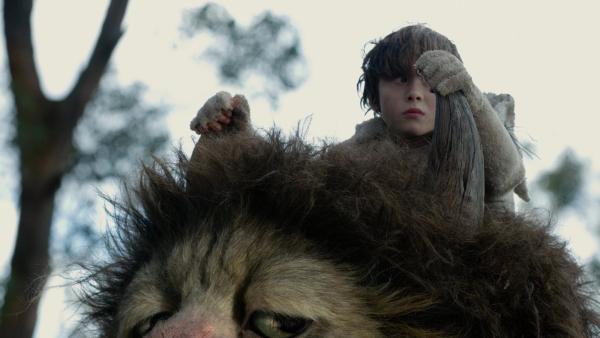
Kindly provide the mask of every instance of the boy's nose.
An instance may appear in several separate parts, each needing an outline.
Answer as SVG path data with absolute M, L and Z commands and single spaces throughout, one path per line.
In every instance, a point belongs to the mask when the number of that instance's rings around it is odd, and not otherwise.
M 420 78 L 416 76 L 415 76 L 410 79 L 409 78 L 408 84 L 407 99 L 410 101 L 419 101 L 423 100 L 424 90 L 428 90 Z
M 409 92 L 407 99 L 410 101 L 421 101 L 422 99 L 422 95 L 418 94 L 420 93 L 413 92 Z
M 411 88 L 407 93 L 407 100 L 410 101 L 420 101 L 423 99 L 423 95 L 421 90 Z

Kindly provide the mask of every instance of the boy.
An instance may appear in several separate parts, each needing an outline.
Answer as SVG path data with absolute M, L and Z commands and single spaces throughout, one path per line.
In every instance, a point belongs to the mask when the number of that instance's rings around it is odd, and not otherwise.
M 342 143 L 349 146 L 356 146 L 389 138 L 412 147 L 426 146 L 434 129 L 436 108 L 436 92 L 443 96 L 460 91 L 465 95 L 472 112 L 480 136 L 484 159 L 485 177 L 485 203 L 488 208 L 514 210 L 513 190 L 523 199 L 528 201 L 522 157 L 515 141 L 486 98 L 475 85 L 463 65 L 455 45 L 444 36 L 422 25 L 411 25 L 392 33 L 376 43 L 364 58 L 362 68 L 363 72 L 357 84 L 363 87 L 361 104 L 374 112 L 375 117 L 357 126 L 355 135 Z M 191 128 L 204 135 L 229 130 L 239 124 L 232 120 L 237 118 L 246 128 L 250 110 L 242 96 L 233 97 L 222 92 L 207 101 L 191 124 Z

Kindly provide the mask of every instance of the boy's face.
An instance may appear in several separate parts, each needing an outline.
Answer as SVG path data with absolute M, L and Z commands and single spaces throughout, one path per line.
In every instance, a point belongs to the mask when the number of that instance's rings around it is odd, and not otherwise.
M 378 84 L 379 94 L 379 111 L 383 119 L 390 130 L 395 133 L 410 137 L 425 135 L 433 131 L 435 122 L 436 96 L 414 71 L 406 79 L 402 78 L 398 78 L 390 80 L 380 79 Z

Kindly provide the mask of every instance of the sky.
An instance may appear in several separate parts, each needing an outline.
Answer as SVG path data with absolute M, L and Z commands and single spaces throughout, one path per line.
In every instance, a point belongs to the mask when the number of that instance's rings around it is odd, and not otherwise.
M 594 104 L 600 88 L 600 48 L 597 42 L 600 29 L 598 1 L 563 1 L 381 1 L 240 1 L 218 1 L 242 25 L 248 25 L 255 16 L 267 10 L 289 19 L 299 32 L 309 72 L 307 79 L 299 89 L 281 96 L 278 107 L 274 110 L 265 99 L 249 96 L 254 126 L 261 127 L 279 126 L 285 131 L 291 131 L 301 119 L 311 116 L 310 137 L 344 139 L 352 135 L 355 125 L 368 117 L 360 107 L 356 84 L 366 43 L 409 24 L 423 23 L 447 36 L 457 45 L 465 65 L 478 87 L 485 92 L 510 93 L 516 100 L 517 134 L 522 140 L 536 144 L 537 157 L 525 161 L 528 178 L 533 181 L 541 172 L 553 167 L 565 148 L 571 148 L 586 164 L 590 173 L 585 185 L 586 192 L 593 203 L 600 194 L 600 158 L 599 137 L 600 108 Z M 245 88 L 221 85 L 211 63 L 197 58 L 204 42 L 184 40 L 179 30 L 183 10 L 203 6 L 205 1 L 168 0 L 131 1 L 125 20 L 125 34 L 116 49 L 112 61 L 119 80 L 123 85 L 139 81 L 148 85 L 148 100 L 169 105 L 168 125 L 174 143 L 181 143 L 185 151 L 191 151 L 193 144 L 189 122 L 204 101 L 221 89 L 243 94 Z M 60 98 L 68 91 L 90 53 L 108 4 L 108 0 L 36 0 L 34 4 L 33 29 L 36 59 L 44 91 L 51 97 Z M 0 268 L 9 260 L 16 223 L 14 159 L 0 157 Z M 567 240 L 573 253 L 584 263 L 597 249 L 597 244 L 579 213 L 571 209 L 561 219 L 555 230 Z M 61 312 L 63 295 L 61 288 L 52 288 L 44 297 L 37 337 L 57 337 L 60 323 L 71 317 Z M 5 52 L 0 50 L 0 59 L 5 65 Z M 7 106 L 3 97 L 0 107 Z M 57 278 L 50 283 L 61 284 Z

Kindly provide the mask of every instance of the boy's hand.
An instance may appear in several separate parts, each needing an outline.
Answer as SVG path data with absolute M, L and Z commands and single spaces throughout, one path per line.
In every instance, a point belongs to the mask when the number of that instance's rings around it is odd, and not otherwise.
M 222 91 L 216 94 L 207 100 L 203 106 L 199 110 L 190 124 L 190 128 L 199 134 L 204 135 L 226 131 L 228 129 L 242 129 L 247 125 L 249 118 L 249 106 L 243 95 L 237 95 L 232 97 L 230 93 Z
M 455 56 L 449 52 L 442 50 L 425 51 L 418 59 L 415 64 L 415 69 L 417 73 L 429 86 L 433 91 L 445 96 L 460 90 L 464 91 L 472 86 L 472 81 L 471 77 L 466 70 L 462 62 Z

